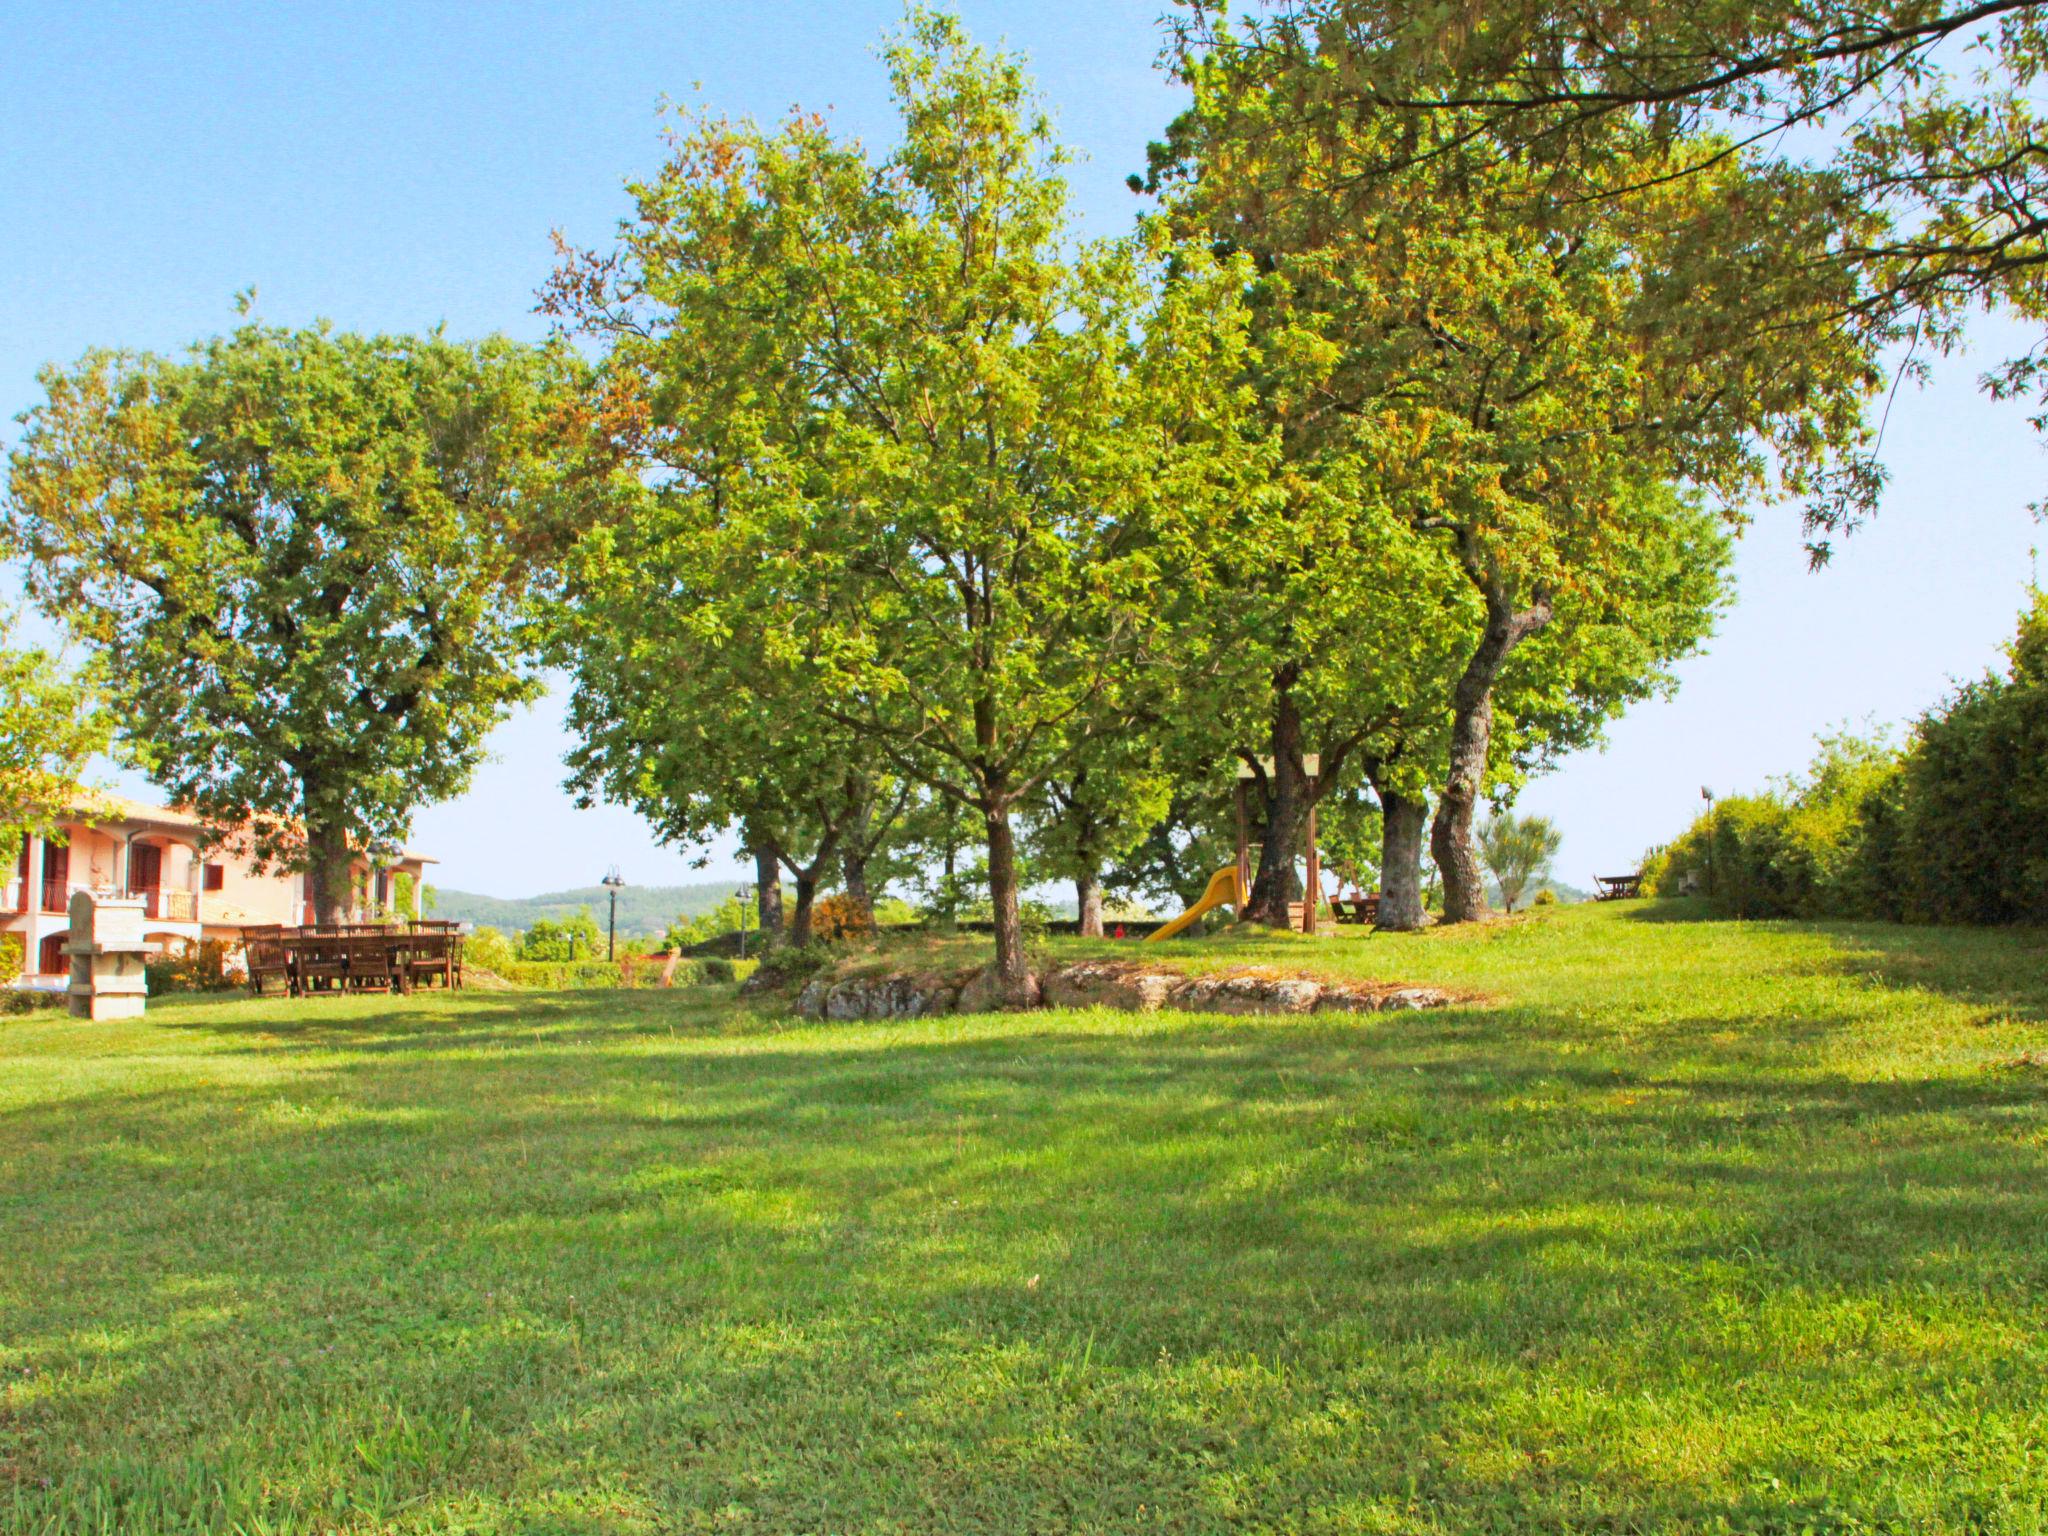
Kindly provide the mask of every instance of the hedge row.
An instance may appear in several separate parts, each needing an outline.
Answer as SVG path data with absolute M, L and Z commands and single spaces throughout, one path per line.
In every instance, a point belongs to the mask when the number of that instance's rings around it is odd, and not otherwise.
M 1967 685 L 1917 722 L 1903 750 L 1843 735 L 1826 739 L 1810 773 L 1764 794 L 1722 800 L 1645 868 L 1650 889 L 1659 895 L 1702 893 L 1739 916 L 1837 916 L 1986 924 L 2048 921 L 2048 594 L 2037 593 L 2007 654 L 2009 668 Z
M 539 990 L 559 990 L 615 988 L 628 985 L 638 988 L 659 987 L 665 962 L 659 957 L 641 959 L 627 967 L 616 961 L 584 960 L 569 962 L 502 960 L 486 968 L 511 985 Z M 671 984 L 679 987 L 734 980 L 735 976 L 733 961 L 711 958 L 678 960 Z

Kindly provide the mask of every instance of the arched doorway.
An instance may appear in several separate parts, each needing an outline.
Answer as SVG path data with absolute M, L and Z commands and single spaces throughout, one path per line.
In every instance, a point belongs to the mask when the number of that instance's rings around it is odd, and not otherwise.
M 63 975 L 69 973 L 69 960 L 63 949 L 69 938 L 68 932 L 60 932 L 46 936 L 40 943 L 38 960 L 38 973 L 44 975 Z

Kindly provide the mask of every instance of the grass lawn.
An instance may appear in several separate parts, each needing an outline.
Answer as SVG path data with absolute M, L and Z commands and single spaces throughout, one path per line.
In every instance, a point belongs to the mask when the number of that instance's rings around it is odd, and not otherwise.
M 1164 946 L 1188 964 L 1259 959 L 1463 988 L 1487 1001 L 1447 1012 L 1298 1020 L 1062 1013 L 817 1027 L 743 1011 L 727 990 L 168 1004 L 132 1026 L 0 1019 L 0 1531 L 567 1531 L 2040 1532 L 2048 1528 L 2048 935 L 1699 921 L 1682 907 L 1619 904 L 1460 933 Z

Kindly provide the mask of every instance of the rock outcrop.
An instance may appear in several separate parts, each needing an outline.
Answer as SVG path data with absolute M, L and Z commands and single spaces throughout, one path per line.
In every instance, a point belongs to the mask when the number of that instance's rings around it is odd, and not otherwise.
M 1315 978 L 1253 970 L 1194 975 L 1124 962 L 1095 960 L 1071 964 L 1006 985 L 989 969 L 961 975 L 902 973 L 815 978 L 803 988 L 794 1003 L 796 1013 L 807 1018 L 833 1020 L 912 1018 L 959 1012 L 1023 1011 L 1042 1007 L 1099 1007 L 1144 1014 L 1169 1009 L 1232 1015 L 1292 1015 L 1396 1011 L 1442 1007 L 1456 1000 L 1450 994 L 1434 988 L 1325 982 Z

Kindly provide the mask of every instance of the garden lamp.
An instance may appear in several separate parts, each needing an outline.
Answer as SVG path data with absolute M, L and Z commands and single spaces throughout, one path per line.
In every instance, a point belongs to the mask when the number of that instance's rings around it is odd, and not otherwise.
M 607 959 L 615 961 L 616 925 L 616 910 L 618 893 L 625 883 L 617 865 L 612 865 L 600 883 L 609 891 L 609 918 Z

